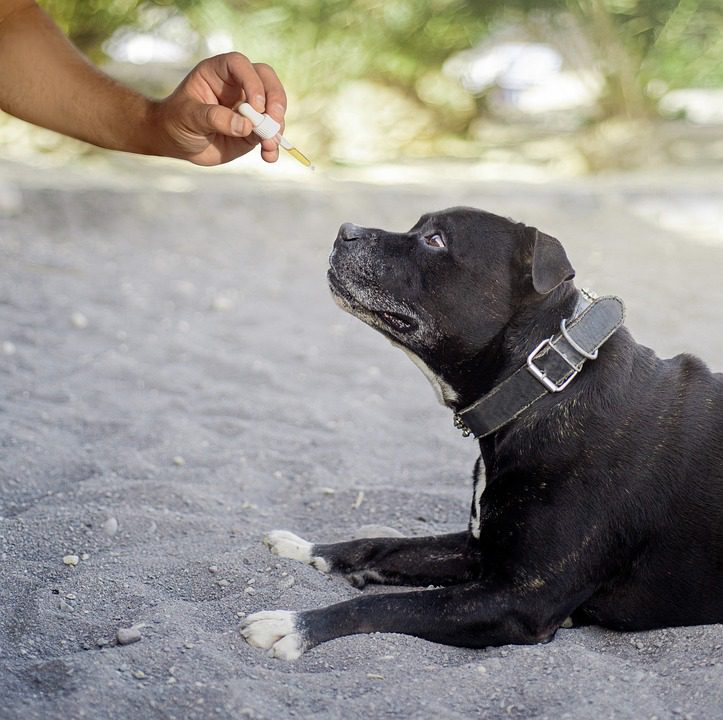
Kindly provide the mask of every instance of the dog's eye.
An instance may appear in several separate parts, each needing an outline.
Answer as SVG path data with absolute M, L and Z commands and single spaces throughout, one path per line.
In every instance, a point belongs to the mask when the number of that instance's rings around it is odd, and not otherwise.
M 441 235 L 437 233 L 433 234 L 425 237 L 425 243 L 429 246 L 435 248 L 442 248 L 446 247 L 445 243 Z

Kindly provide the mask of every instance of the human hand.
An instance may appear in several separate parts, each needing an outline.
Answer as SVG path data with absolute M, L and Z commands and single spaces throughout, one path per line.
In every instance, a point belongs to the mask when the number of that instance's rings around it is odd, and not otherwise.
M 269 163 L 278 160 L 278 143 L 274 140 L 260 140 L 252 131 L 253 127 L 250 121 L 239 114 L 236 109 L 241 102 L 248 102 L 258 111 L 267 113 L 283 126 L 286 107 L 286 94 L 274 70 L 264 63 L 252 63 L 242 54 L 233 52 L 206 59 L 196 66 L 169 97 L 154 104 L 152 111 L 152 125 L 157 135 L 155 154 L 181 158 L 205 166 L 225 163 L 249 152 L 257 145 L 261 143 L 261 157 Z

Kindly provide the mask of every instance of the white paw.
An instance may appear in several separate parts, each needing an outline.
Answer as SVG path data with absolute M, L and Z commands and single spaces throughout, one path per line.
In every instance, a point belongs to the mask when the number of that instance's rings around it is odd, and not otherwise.
M 295 660 L 304 652 L 304 646 L 301 633 L 297 629 L 296 613 L 289 611 L 261 611 L 248 616 L 242 624 L 241 633 L 248 643 L 254 647 L 268 649 L 270 656 L 286 660 Z
M 283 558 L 287 558 L 299 561 L 313 566 L 321 572 L 328 573 L 330 568 L 328 563 L 322 556 L 313 556 L 313 544 L 290 532 L 282 530 L 275 530 L 268 533 L 264 538 L 264 543 L 270 548 L 271 552 Z

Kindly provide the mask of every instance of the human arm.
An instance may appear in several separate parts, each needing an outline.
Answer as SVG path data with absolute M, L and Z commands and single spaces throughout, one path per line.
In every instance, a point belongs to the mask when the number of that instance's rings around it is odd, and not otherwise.
M 285 92 L 272 68 L 263 64 L 254 64 L 237 52 L 210 58 L 199 63 L 168 98 L 159 101 L 150 99 L 112 79 L 92 65 L 72 44 L 37 4 L 28 0 L 0 0 L 0 109 L 29 122 L 104 148 L 144 154 L 182 158 L 201 165 L 213 165 L 226 162 L 248 152 L 259 143 L 250 122 L 233 111 L 242 100 L 249 102 L 258 110 L 267 112 L 282 124 L 286 106 Z M 270 163 L 277 159 L 278 151 L 276 141 L 262 142 L 262 157 Z

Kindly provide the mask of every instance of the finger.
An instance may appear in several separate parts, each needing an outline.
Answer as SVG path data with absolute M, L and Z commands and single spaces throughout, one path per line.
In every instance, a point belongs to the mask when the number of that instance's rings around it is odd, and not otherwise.
M 257 111 L 262 112 L 265 106 L 265 93 L 264 86 L 253 65 L 245 56 L 240 53 L 233 52 L 208 58 L 200 63 L 188 77 L 192 79 L 196 77 L 202 80 L 210 91 L 220 104 L 234 108 L 243 100 L 249 102 Z M 211 100 L 204 93 L 204 99 Z
M 263 83 L 265 91 L 265 111 L 283 126 L 285 113 L 287 108 L 287 97 L 282 84 L 272 67 L 264 63 L 255 63 L 254 67 L 259 77 Z
M 218 105 L 207 105 L 199 104 L 195 111 L 195 126 L 192 131 L 202 135 L 207 135 L 215 133 L 233 137 L 241 137 L 250 139 L 255 138 L 254 145 L 258 140 L 257 136 L 252 134 L 253 126 L 250 121 L 231 109 Z
M 255 67 L 243 54 L 233 52 L 221 57 L 226 57 L 226 68 L 230 78 L 233 78 L 239 86 L 243 89 L 246 101 L 250 104 L 259 112 L 264 112 L 266 104 L 266 96 L 264 84 Z
M 275 162 L 279 156 L 279 145 L 275 140 L 271 139 L 269 140 L 263 140 L 261 143 L 261 157 L 267 162 Z

